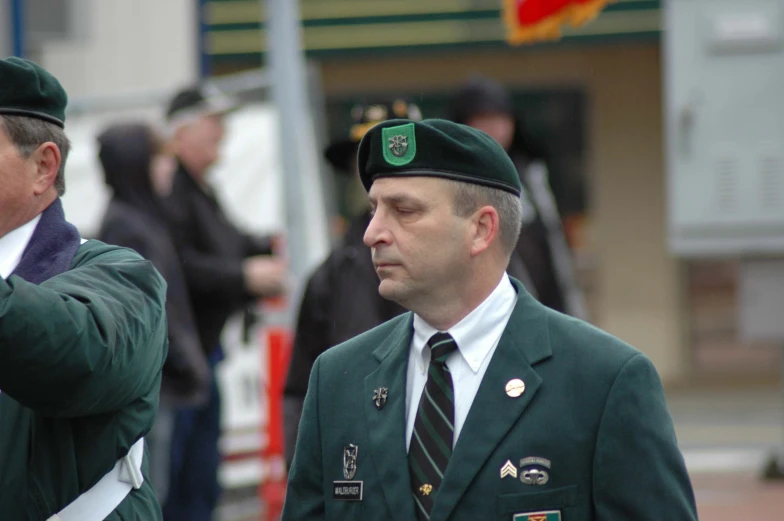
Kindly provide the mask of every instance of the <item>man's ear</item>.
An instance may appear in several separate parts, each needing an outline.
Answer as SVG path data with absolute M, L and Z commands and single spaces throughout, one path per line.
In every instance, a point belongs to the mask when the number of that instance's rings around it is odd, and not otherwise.
M 58 146 L 51 142 L 46 142 L 38 147 L 33 153 L 28 160 L 33 162 L 35 166 L 34 193 L 37 196 L 44 194 L 54 183 L 60 168 L 62 158 Z
M 478 255 L 488 249 L 496 240 L 499 234 L 500 220 L 496 209 L 491 206 L 484 206 L 477 210 L 473 216 L 474 224 L 474 234 L 471 252 L 472 256 Z

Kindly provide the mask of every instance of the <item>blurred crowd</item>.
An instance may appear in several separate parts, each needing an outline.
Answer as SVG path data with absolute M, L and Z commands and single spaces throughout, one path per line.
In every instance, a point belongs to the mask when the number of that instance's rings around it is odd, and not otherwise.
M 163 369 L 160 404 L 156 423 L 146 440 L 151 454 L 151 478 L 168 519 L 210 519 L 219 497 L 218 477 L 221 400 L 214 369 L 224 356 L 219 337 L 228 317 L 259 299 L 278 296 L 285 290 L 286 264 L 275 253 L 272 238 L 247 236 L 228 220 L 206 179 L 211 167 L 217 160 L 225 130 L 223 117 L 237 106 L 229 98 L 205 94 L 203 87 L 190 87 L 176 94 L 166 109 L 167 128 L 161 131 L 148 124 L 134 122 L 113 124 L 98 136 L 100 162 L 112 194 L 98 237 L 104 242 L 131 248 L 152 262 L 168 283 L 166 307 L 169 331 L 169 354 Z

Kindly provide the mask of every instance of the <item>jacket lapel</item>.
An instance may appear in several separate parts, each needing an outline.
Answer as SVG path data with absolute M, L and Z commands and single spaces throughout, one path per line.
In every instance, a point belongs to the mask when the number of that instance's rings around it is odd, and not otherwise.
M 365 378 L 364 388 L 367 399 L 365 403 L 365 412 L 368 423 L 368 436 L 371 456 L 388 505 L 394 519 L 398 521 L 409 521 L 415 518 L 413 497 L 410 491 L 410 485 L 405 434 L 406 416 L 406 386 L 409 351 L 412 334 L 413 315 L 409 313 L 383 344 L 376 349 L 373 354 L 380 363 L 379 367 Z M 371 399 L 376 389 L 388 388 L 388 395 L 385 405 L 379 409 Z
M 443 521 L 447 519 L 476 475 L 534 398 L 542 380 L 531 366 L 551 356 L 546 310 L 523 290 L 519 282 L 513 281 L 518 292 L 518 301 L 489 365 L 460 434 L 435 502 L 430 521 Z M 506 383 L 513 379 L 521 379 L 525 385 L 524 393 L 516 398 L 507 396 L 505 389 Z

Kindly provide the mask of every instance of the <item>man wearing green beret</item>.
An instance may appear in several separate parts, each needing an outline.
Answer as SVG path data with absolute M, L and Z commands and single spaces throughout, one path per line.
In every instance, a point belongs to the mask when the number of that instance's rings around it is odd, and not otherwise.
M 65 191 L 64 167 L 70 146 L 64 130 L 67 95 L 57 80 L 40 66 L 20 58 L 0 59 L 0 519 L 39 521 L 148 521 L 161 519 L 160 509 L 147 476 L 148 463 L 143 438 L 151 428 L 157 410 L 162 368 L 166 354 L 165 283 L 150 263 L 132 251 L 81 238 L 76 228 L 65 220 L 60 197 Z
M 372 128 L 359 144 L 358 159 L 360 175 L 374 209 L 365 237 L 380 281 L 379 293 L 410 311 L 321 354 L 311 372 L 283 514 L 283 521 L 319 520 L 550 521 L 697 519 L 692 487 L 676 439 L 658 375 L 647 356 L 594 327 L 541 305 L 505 272 L 521 226 L 520 181 L 514 166 L 498 143 L 480 131 L 442 120 L 391 120 Z

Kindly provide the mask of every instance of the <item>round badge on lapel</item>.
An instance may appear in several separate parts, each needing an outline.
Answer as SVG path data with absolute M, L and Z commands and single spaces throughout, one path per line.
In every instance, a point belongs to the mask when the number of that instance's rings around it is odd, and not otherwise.
M 525 383 L 520 379 L 513 379 L 506 383 L 505 389 L 506 393 L 509 397 L 516 398 L 520 396 L 524 393 L 525 389 Z

